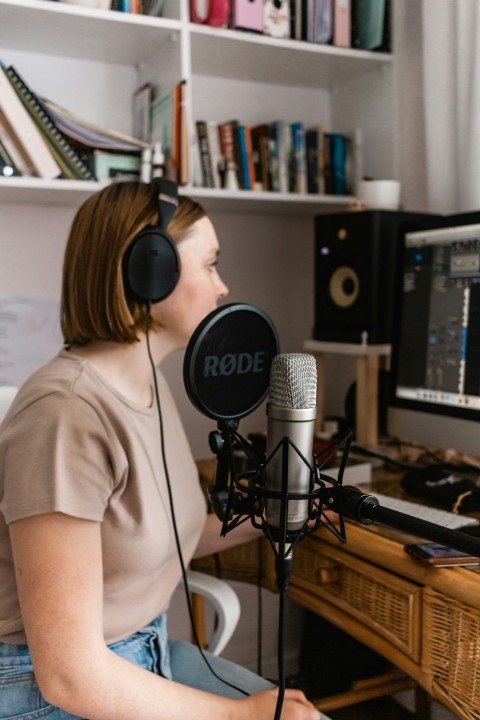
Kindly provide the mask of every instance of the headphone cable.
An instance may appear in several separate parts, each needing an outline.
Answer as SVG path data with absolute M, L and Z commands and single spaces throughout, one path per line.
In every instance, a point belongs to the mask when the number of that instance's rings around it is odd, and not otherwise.
M 149 330 L 151 314 L 151 302 L 147 303 L 146 324 L 146 336 L 147 350 L 152 372 L 155 398 L 158 412 L 160 435 L 160 445 L 172 522 L 172 526 L 179 560 L 184 587 L 190 623 L 196 646 L 213 676 L 226 685 L 248 697 L 249 693 L 224 679 L 219 676 L 212 667 L 200 643 L 195 626 L 186 570 L 180 541 L 176 519 L 173 496 L 167 462 L 166 455 L 163 420 L 155 366 L 150 347 Z

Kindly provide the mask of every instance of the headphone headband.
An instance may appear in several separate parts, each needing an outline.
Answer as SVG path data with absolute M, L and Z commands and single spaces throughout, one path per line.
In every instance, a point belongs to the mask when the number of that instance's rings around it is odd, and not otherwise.
M 174 182 L 165 178 L 155 178 L 152 182 L 156 189 L 158 197 L 159 218 L 158 227 L 164 230 L 166 230 L 179 204 L 178 195 L 178 187 Z

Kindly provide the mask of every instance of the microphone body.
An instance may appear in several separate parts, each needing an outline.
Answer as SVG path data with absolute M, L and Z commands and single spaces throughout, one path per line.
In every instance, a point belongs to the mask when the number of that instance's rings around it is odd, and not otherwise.
M 311 471 L 309 465 L 312 461 L 314 430 L 314 424 L 317 412 L 316 405 L 316 366 L 314 358 L 310 355 L 294 353 L 277 355 L 272 361 L 269 400 L 267 406 L 267 463 L 265 471 L 265 489 L 269 491 L 282 492 L 286 489 L 287 496 L 283 497 L 283 503 L 287 502 L 287 533 L 300 530 L 308 518 L 308 499 L 288 499 L 288 495 L 298 493 L 307 495 L 311 490 Z M 273 528 L 281 528 L 281 516 L 282 500 L 267 497 L 265 501 L 265 513 L 267 524 Z M 288 445 L 280 446 L 272 457 L 274 451 L 284 438 L 288 438 Z M 288 451 L 288 461 L 283 454 Z

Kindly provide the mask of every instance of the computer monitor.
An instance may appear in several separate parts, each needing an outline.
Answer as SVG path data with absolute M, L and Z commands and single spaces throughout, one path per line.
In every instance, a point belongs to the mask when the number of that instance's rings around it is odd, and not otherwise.
M 391 400 L 388 417 L 388 434 L 442 448 L 449 448 L 480 456 L 480 319 L 480 223 L 449 227 L 410 231 L 406 233 L 399 275 L 397 329 L 392 349 L 392 369 Z

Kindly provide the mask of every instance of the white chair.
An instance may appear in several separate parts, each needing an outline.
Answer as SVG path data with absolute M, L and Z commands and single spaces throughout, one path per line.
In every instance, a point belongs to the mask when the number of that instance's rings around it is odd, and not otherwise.
M 218 656 L 223 650 L 231 638 L 239 620 L 240 612 L 240 603 L 237 595 L 231 586 L 224 581 L 204 573 L 187 570 L 187 582 L 190 591 L 199 596 L 212 605 L 217 617 L 217 621 L 212 636 L 208 641 L 207 650 Z M 17 392 L 17 388 L 10 386 L 0 386 L 0 424 L 5 416 Z
M 0 424 L 5 416 L 17 392 L 17 388 L 12 386 L 0 386 Z
M 231 638 L 239 620 L 241 608 L 239 599 L 232 587 L 223 580 L 210 575 L 188 569 L 187 574 L 188 589 L 193 593 L 200 596 L 212 605 L 216 615 L 216 624 L 212 635 L 207 644 L 207 650 L 214 655 L 220 655 Z

